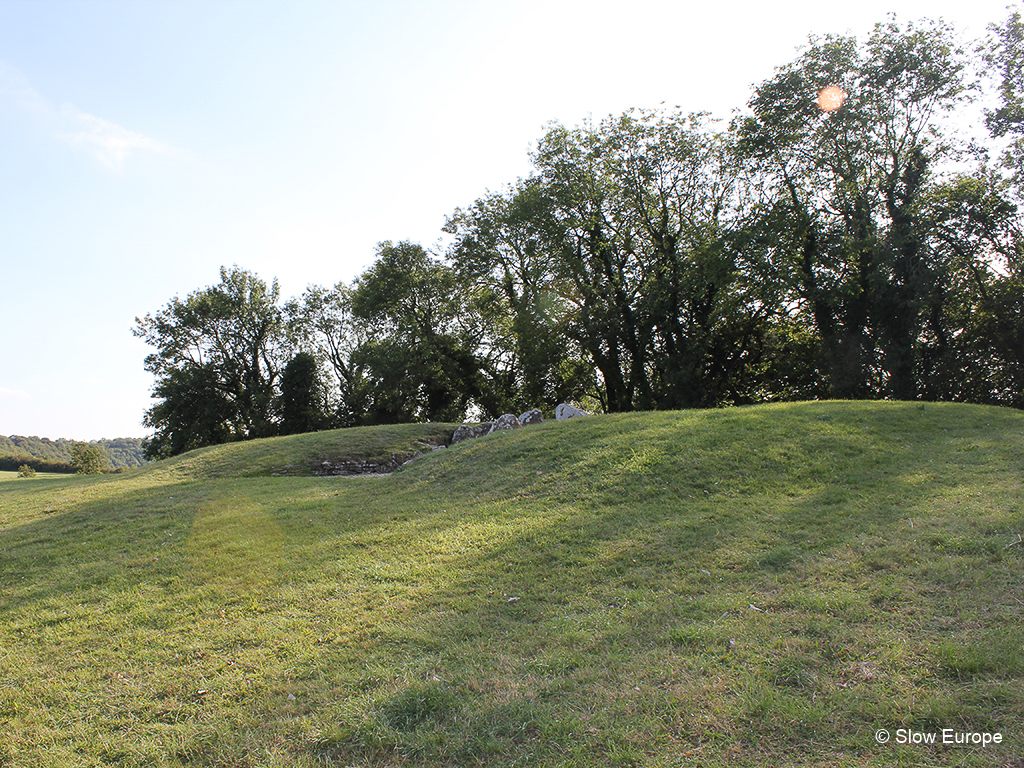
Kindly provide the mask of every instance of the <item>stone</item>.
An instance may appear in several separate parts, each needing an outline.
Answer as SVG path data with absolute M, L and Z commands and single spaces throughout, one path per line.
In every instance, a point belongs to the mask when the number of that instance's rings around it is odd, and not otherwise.
M 492 425 L 490 421 L 475 426 L 464 424 L 456 429 L 451 439 L 451 444 L 455 444 L 465 440 L 475 438 L 489 433 Z
M 519 418 L 520 424 L 523 426 L 541 423 L 543 422 L 543 416 L 540 409 L 534 408 L 522 414 Z
M 489 434 L 498 431 L 515 429 L 521 426 L 519 419 L 513 414 L 504 414 L 494 421 L 488 433 Z
M 583 417 L 591 415 L 588 412 L 566 403 L 563 403 L 556 406 L 555 413 L 557 420 L 565 420 L 573 418 Z

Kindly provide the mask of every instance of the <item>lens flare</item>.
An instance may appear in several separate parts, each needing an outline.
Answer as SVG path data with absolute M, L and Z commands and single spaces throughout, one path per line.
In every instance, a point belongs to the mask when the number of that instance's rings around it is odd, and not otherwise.
M 835 85 L 831 85 L 821 90 L 818 96 L 817 103 L 820 109 L 826 112 L 834 112 L 842 106 L 848 94 L 841 88 Z

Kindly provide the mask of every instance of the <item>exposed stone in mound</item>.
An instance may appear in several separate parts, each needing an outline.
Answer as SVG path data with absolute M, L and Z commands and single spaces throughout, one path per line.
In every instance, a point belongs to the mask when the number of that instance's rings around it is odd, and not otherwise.
M 333 461 L 325 460 L 314 466 L 315 473 L 320 476 L 346 476 L 369 475 L 383 475 L 390 474 L 418 454 L 404 454 L 392 453 L 390 461 L 376 462 L 365 460 L 347 460 Z
M 544 421 L 542 412 L 539 408 L 534 408 L 517 417 L 513 414 L 504 414 L 493 422 L 486 422 L 476 426 L 464 424 L 457 428 L 454 433 L 451 442 L 453 444 L 494 432 L 518 428 L 524 426 L 542 423 Z M 581 410 L 579 414 L 587 415 Z
M 492 427 L 492 422 L 487 422 L 474 426 L 464 424 L 457 428 L 454 433 L 451 440 L 451 444 L 455 444 L 462 441 L 478 437 L 488 433 Z
M 521 426 L 520 419 L 513 414 L 504 414 L 494 421 L 488 433 L 489 434 L 496 431 L 516 429 Z
M 534 408 L 522 414 L 519 418 L 519 422 L 523 426 L 541 423 L 543 422 L 543 416 L 540 409 Z
M 325 460 L 313 466 L 314 473 L 321 476 L 334 476 L 387 475 L 422 455 L 427 447 L 432 451 L 444 449 L 447 445 L 433 445 L 422 443 L 424 449 L 411 454 L 403 454 L 391 453 L 391 461 L 375 462 L 364 460 L 345 460 L 333 461 Z M 450 441 L 451 445 L 498 431 L 516 429 L 522 426 L 542 423 L 544 419 L 540 409 L 535 408 L 527 411 L 518 417 L 513 414 L 504 414 L 493 422 L 485 422 L 478 425 L 463 424 L 454 431 Z M 556 409 L 556 418 L 560 420 L 591 415 L 584 411 L 567 404 L 560 404 Z
M 563 403 L 556 406 L 555 413 L 557 420 L 565 420 L 573 418 L 583 417 L 591 415 L 588 412 L 566 403 Z

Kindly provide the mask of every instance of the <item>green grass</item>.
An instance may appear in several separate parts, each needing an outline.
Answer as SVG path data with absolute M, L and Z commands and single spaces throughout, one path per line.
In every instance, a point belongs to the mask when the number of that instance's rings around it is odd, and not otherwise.
M 428 454 L 388 478 L 301 477 L 319 461 L 406 453 L 442 438 L 451 425 L 421 425 L 340 431 L 215 447 L 117 475 L 3 483 L 0 491 L 0 762 L 2 766 L 837 766 L 1016 766 L 1024 749 L 1024 513 L 1024 413 L 964 405 L 837 402 L 594 417 L 503 432 Z M 875 743 L 879 728 L 1002 732 L 1004 743 L 981 749 Z
M 22 478 L 17 471 L 0 471 L 0 481 L 21 480 L 48 479 L 57 478 L 67 478 L 68 474 L 60 473 L 37 472 L 30 478 Z

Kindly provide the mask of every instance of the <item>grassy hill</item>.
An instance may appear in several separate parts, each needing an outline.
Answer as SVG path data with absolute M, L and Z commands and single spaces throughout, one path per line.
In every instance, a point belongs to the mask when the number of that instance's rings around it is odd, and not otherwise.
M 475 766 L 480 765 L 605 766 L 1019 766 L 1024 749 L 1024 413 L 980 406 L 834 402 L 607 416 L 545 424 L 481 438 L 423 456 L 390 477 L 304 478 L 322 460 L 387 457 L 436 441 L 451 426 L 423 425 L 345 430 L 209 448 L 116 475 L 2 483 L 0 496 L 0 766 Z M 1001 733 L 1002 744 L 899 744 L 900 731 Z

